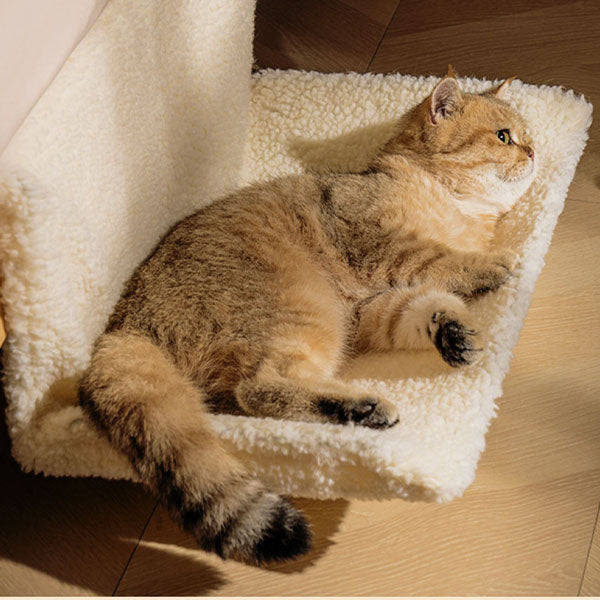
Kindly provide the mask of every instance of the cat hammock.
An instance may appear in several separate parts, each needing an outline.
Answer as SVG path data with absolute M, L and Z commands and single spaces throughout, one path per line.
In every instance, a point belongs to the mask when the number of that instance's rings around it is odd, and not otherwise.
M 135 478 L 129 464 L 93 429 L 76 404 L 76 384 L 125 280 L 173 222 L 238 185 L 307 169 L 360 170 L 390 133 L 393 120 L 431 91 L 437 79 L 424 77 L 265 71 L 250 79 L 253 0 L 157 1 L 143 4 L 112 0 L 28 117 L 3 156 L 0 178 L 0 245 L 1 291 L 8 335 L 4 351 L 7 418 L 15 457 L 24 469 L 51 475 Z M 591 122 L 591 106 L 582 98 L 556 87 L 538 87 L 514 81 L 507 98 L 529 120 L 540 168 L 534 185 L 502 222 L 497 236 L 519 252 L 522 260 L 515 277 L 500 292 L 480 300 L 475 307 L 482 326 L 483 359 L 478 365 L 456 371 L 444 365 L 434 351 L 363 356 L 346 366 L 345 376 L 397 403 L 401 424 L 387 431 L 221 415 L 210 416 L 218 435 L 272 489 L 287 494 L 311 497 L 403 498 L 444 501 L 457 497 L 471 483 L 526 311 Z M 463 78 L 463 90 L 480 91 L 491 86 L 491 82 Z

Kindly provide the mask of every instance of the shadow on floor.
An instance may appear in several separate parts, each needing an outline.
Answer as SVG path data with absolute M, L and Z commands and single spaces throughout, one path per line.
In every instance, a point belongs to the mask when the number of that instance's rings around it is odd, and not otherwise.
M 3 483 L 3 492 L 0 496 L 0 595 L 78 595 L 88 592 L 104 595 L 120 593 L 177 595 L 182 586 L 185 594 L 206 595 L 219 589 L 227 582 L 227 561 L 220 570 L 209 564 L 191 536 L 181 531 L 168 517 L 164 509 L 158 508 L 154 515 L 155 501 L 140 485 L 124 481 L 112 481 L 95 478 L 67 478 L 47 477 L 23 473 L 10 454 L 10 442 L 4 418 L 6 401 L 0 384 L 0 479 Z M 343 520 L 347 505 L 346 501 L 324 502 L 294 499 L 293 503 L 305 513 L 313 526 L 314 548 L 311 553 L 295 562 L 271 568 L 282 573 L 301 572 L 320 558 L 332 543 L 330 539 Z M 138 547 L 140 536 L 144 539 Z
M 203 595 L 224 585 L 231 577 L 231 571 L 240 572 L 233 561 L 224 561 L 198 550 L 194 539 L 179 529 L 170 519 L 165 508 L 158 507 L 146 531 L 126 574 L 118 588 L 118 594 L 128 596 L 149 595 L 182 596 Z M 319 560 L 333 543 L 332 538 L 338 529 L 345 515 L 348 502 L 343 500 L 335 501 L 319 501 L 293 498 L 292 503 L 306 514 L 313 527 L 313 548 L 309 554 L 289 563 L 263 567 L 270 571 L 285 574 L 301 573 Z M 165 553 L 169 555 L 169 562 L 165 564 Z M 251 565 L 251 569 L 259 568 Z

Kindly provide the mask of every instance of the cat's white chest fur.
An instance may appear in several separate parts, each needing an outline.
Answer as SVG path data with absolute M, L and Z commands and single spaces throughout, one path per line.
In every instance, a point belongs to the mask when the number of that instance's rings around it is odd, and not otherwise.
M 400 176 L 395 182 L 392 190 L 388 190 L 397 207 L 391 226 L 400 226 L 405 230 L 419 232 L 419 236 L 448 246 L 454 249 L 464 251 L 473 251 L 482 250 L 487 247 L 493 235 L 495 222 L 500 216 L 512 208 L 517 200 L 523 195 L 530 185 L 535 175 L 535 169 L 533 165 L 527 175 L 516 181 L 507 181 L 499 178 L 492 169 L 469 181 L 445 181 L 441 178 L 407 163 Z
M 460 210 L 464 215 L 477 218 L 484 216 L 493 216 L 497 218 L 511 209 L 517 201 L 527 190 L 534 179 L 536 170 L 535 164 L 532 160 L 527 173 L 519 179 L 514 181 L 507 181 L 498 177 L 492 168 L 481 174 L 475 185 L 459 191 L 456 195 L 457 203 Z

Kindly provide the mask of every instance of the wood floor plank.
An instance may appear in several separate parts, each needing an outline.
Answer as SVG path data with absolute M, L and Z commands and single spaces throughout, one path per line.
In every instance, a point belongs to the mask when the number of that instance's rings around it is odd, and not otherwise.
M 579 595 L 581 596 L 594 597 L 600 596 L 600 510 L 600 506 L 596 519 L 596 525 L 586 564 L 585 570 Z
M 448 10 L 447 0 L 405 0 L 400 3 L 390 27 L 392 37 L 406 35 L 453 26 L 479 22 L 499 17 L 513 17 L 518 18 L 521 13 L 529 12 L 533 9 L 542 9 L 574 3 L 571 0 L 518 0 L 511 0 L 503 2 L 499 2 L 492 0 L 480 0 L 476 2 L 457 2 L 452 5 L 452 10 Z M 512 37 L 512 32 L 506 36 Z
M 555 70 L 573 66 L 580 72 L 587 71 L 598 62 L 598 56 L 592 49 L 600 31 L 600 23 L 597 18 L 599 9 L 598 2 L 532 2 L 527 11 L 522 2 L 499 3 L 488 0 L 477 3 L 458 3 L 453 12 L 463 10 L 476 13 L 474 19 L 453 18 L 437 20 L 416 15 L 401 5 L 388 29 L 370 70 L 381 72 L 397 71 L 418 74 L 443 74 L 451 61 L 460 73 L 490 78 L 505 77 L 510 73 L 530 79 L 540 77 L 534 83 L 562 84 L 556 79 Z M 430 5 L 437 2 L 420 2 L 423 11 L 430 12 Z
M 155 503 L 140 487 L 130 483 L 96 479 L 46 478 L 22 473 L 10 455 L 8 435 L 2 418 L 0 428 L 0 479 L 2 486 L 0 497 L 0 596 L 56 596 L 111 595 L 132 553 Z M 0 410 L 4 415 L 4 403 Z
M 233 562 L 224 563 L 217 558 L 197 550 L 192 540 L 175 530 L 163 511 L 157 514 L 118 590 L 118 595 L 138 595 L 142 594 L 243 596 L 314 595 L 380 596 L 395 595 L 573 595 L 577 593 L 587 548 L 583 540 L 589 540 L 589 521 L 595 510 L 597 497 L 588 484 L 600 485 L 600 469 L 541 484 L 525 485 L 500 491 L 470 492 L 462 499 L 445 506 L 410 504 L 401 501 L 332 503 L 300 501 L 295 502 L 310 516 L 318 535 L 318 542 L 312 555 L 292 565 L 263 570 Z M 330 537 L 323 537 L 324 516 L 319 513 L 331 513 L 344 520 Z M 165 562 L 171 566 L 168 571 L 162 568 Z
M 254 55 L 256 64 L 262 68 L 291 68 L 326 72 L 349 71 L 363 72 L 367 67 L 382 37 L 399 0 L 375 0 L 371 2 L 362 2 L 358 0 L 331 0 L 324 2 L 317 0 L 300 0 L 293 2 L 282 2 L 278 0 L 259 0 L 256 11 Z

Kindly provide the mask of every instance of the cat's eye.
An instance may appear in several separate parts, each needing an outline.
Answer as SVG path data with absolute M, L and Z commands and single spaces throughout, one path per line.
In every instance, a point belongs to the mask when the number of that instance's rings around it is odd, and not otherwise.
M 500 141 L 504 144 L 512 144 L 513 142 L 511 137 L 510 136 L 510 130 L 506 129 L 502 129 L 495 132 Z

